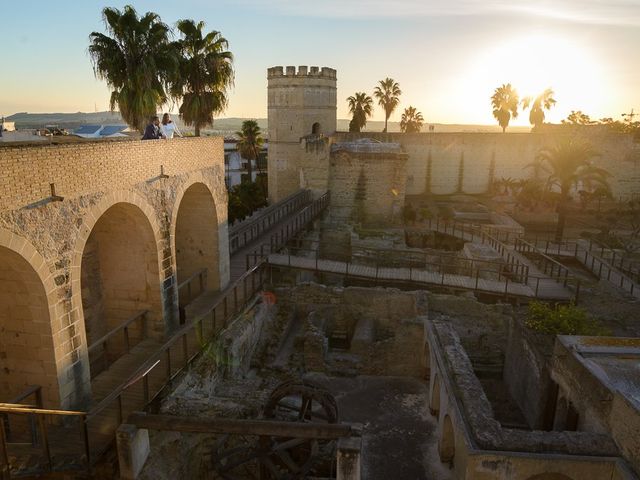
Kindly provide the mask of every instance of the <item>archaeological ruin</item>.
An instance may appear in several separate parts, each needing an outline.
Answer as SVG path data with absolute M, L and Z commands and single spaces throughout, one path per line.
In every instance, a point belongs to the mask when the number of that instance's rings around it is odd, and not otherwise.
M 610 171 L 613 201 L 626 201 L 640 193 L 640 144 L 629 135 L 584 129 L 523 134 L 337 132 L 337 73 L 334 69 L 302 66 L 268 68 L 269 154 L 269 206 L 229 228 L 222 137 L 179 138 L 169 141 L 94 141 L 64 145 L 3 145 L 0 149 L 0 349 L 0 469 L 3 478 L 245 479 L 632 480 L 640 476 L 640 260 L 619 246 L 615 249 L 579 232 L 590 229 L 571 217 L 565 241 L 557 242 L 540 225 L 557 223 L 557 214 L 520 210 L 507 186 L 494 188 L 498 178 L 525 179 L 539 149 L 566 135 L 590 139 L 601 153 L 596 164 Z

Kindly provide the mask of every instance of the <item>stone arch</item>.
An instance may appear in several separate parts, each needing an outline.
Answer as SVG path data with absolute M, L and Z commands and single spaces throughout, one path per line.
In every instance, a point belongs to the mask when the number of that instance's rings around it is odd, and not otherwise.
M 209 280 L 208 285 L 210 289 L 221 289 L 225 287 L 229 280 L 229 273 L 228 250 L 226 250 L 227 240 L 227 231 L 226 227 L 227 217 L 226 204 L 219 205 L 216 201 L 216 197 L 213 189 L 216 185 L 211 185 L 201 172 L 195 172 L 189 176 L 191 181 L 180 186 L 177 191 L 171 214 L 170 228 L 171 248 L 174 256 L 173 269 L 177 272 L 179 268 L 177 260 L 177 250 L 176 235 L 178 218 L 184 198 L 188 191 L 192 193 L 199 192 L 198 196 L 201 200 L 208 197 L 204 193 L 205 188 L 215 210 L 207 223 L 213 228 L 215 222 L 215 230 L 209 234 L 216 240 L 217 256 L 217 270 L 212 274 L 208 271 L 208 276 Z M 194 187 L 193 191 L 190 187 Z M 223 257 L 227 254 L 227 258 Z
M 439 456 L 442 463 L 453 463 L 455 455 L 455 436 L 452 422 L 450 417 L 448 414 L 444 416 L 442 426 L 441 433 L 438 444 Z
M 88 349 L 98 340 L 140 311 L 148 311 L 145 325 L 141 322 L 134 323 L 129 330 L 132 345 L 149 336 L 160 340 L 167 330 L 162 299 L 161 259 L 162 245 L 160 227 L 153 209 L 141 196 L 131 192 L 122 192 L 108 195 L 88 212 L 76 243 L 72 270 L 75 274 L 73 286 L 73 300 L 83 313 L 84 329 Z M 110 361 L 124 352 L 124 340 L 122 336 L 115 336 L 109 345 L 109 354 Z M 103 349 L 97 349 L 90 356 L 93 376 L 99 371 L 98 364 L 104 365 L 105 353 Z
M 172 225 L 173 234 L 172 239 L 174 247 L 177 281 L 179 285 L 202 268 L 207 268 L 207 288 L 211 290 L 220 289 L 220 259 L 217 212 L 215 201 L 211 191 L 204 183 L 195 182 L 188 187 L 174 207 L 175 215 L 175 221 Z
M 438 373 L 435 373 L 431 389 L 429 406 L 431 414 L 435 416 L 439 415 L 440 407 L 440 390 L 441 388 L 440 383 L 440 379 Z
M 50 408 L 57 408 L 61 405 L 59 368 L 63 368 L 62 349 L 55 349 L 54 334 L 54 323 L 57 300 L 55 294 L 56 287 L 50 270 L 45 260 L 27 240 L 7 230 L 0 229 L 0 356 L 2 356 L 2 367 L 0 371 L 0 402 L 7 402 L 23 391 L 27 385 L 41 385 L 44 405 Z
M 321 126 L 322 125 L 318 122 L 314 122 L 312 126 L 311 133 L 313 135 L 318 135 L 322 133 Z

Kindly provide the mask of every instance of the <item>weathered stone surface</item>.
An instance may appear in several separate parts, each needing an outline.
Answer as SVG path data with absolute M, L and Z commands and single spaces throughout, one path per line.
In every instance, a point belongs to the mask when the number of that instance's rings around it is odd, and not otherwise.
M 27 384 L 43 385 L 46 405 L 52 407 L 77 407 L 87 404 L 90 395 L 87 345 L 138 311 L 149 310 L 147 318 L 151 335 L 161 338 L 178 324 L 178 277 L 187 278 L 193 273 L 195 262 L 186 261 L 185 255 L 197 256 L 199 265 L 208 267 L 210 286 L 214 289 L 226 284 L 229 278 L 227 219 L 227 196 L 225 184 L 222 137 L 165 141 L 88 142 L 79 144 L 5 147 L 0 150 L 0 170 L 8 173 L 0 178 L 0 266 L 7 271 L 22 272 L 5 291 L 40 290 L 39 300 L 33 299 L 26 304 L 19 294 L 2 303 L 8 305 L 7 316 L 0 314 L 0 324 L 28 335 L 18 315 L 22 305 L 35 308 L 28 323 L 39 326 L 38 335 L 43 347 L 37 351 L 37 363 L 24 370 L 20 364 L 8 365 L 1 381 L 9 396 L 15 395 Z M 188 213 L 199 207 L 197 192 L 205 192 L 209 208 L 194 222 Z M 49 183 L 54 183 L 61 201 L 50 198 Z M 200 227 L 205 228 L 208 245 L 202 244 Z

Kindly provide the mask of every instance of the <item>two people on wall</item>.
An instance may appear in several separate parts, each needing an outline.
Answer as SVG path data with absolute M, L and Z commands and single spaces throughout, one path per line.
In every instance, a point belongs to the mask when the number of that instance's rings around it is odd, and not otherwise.
M 161 122 L 159 116 L 154 116 L 146 127 L 143 135 L 142 140 L 167 139 L 172 139 L 174 136 L 183 137 L 176 124 L 171 119 L 169 114 L 165 113 L 163 116 Z

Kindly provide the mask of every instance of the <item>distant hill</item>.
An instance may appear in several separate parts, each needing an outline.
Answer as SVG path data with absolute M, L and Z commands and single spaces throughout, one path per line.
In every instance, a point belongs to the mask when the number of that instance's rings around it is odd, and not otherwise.
M 125 124 L 119 112 L 104 112 L 86 113 L 82 112 L 72 113 L 32 113 L 22 112 L 6 117 L 7 121 L 15 122 L 18 129 L 33 129 L 42 127 L 46 125 L 57 125 L 62 128 L 73 129 L 86 124 Z M 449 124 L 433 124 L 436 132 L 501 132 L 501 128 L 497 125 Z M 240 129 L 245 118 L 222 118 L 214 120 L 214 127 L 203 132 L 221 135 L 231 135 Z M 382 131 L 384 127 L 384 121 L 369 121 L 364 131 Z M 348 131 L 349 119 L 338 119 L 337 126 L 339 131 Z M 508 128 L 508 132 L 530 132 L 530 127 L 513 126 Z M 400 132 L 399 122 L 389 122 L 389 132 Z M 177 115 L 171 116 L 183 131 L 189 131 L 192 129 L 184 126 Z M 268 126 L 267 119 L 257 119 L 260 127 L 266 131 Z M 428 131 L 428 124 L 423 127 L 423 131 Z

